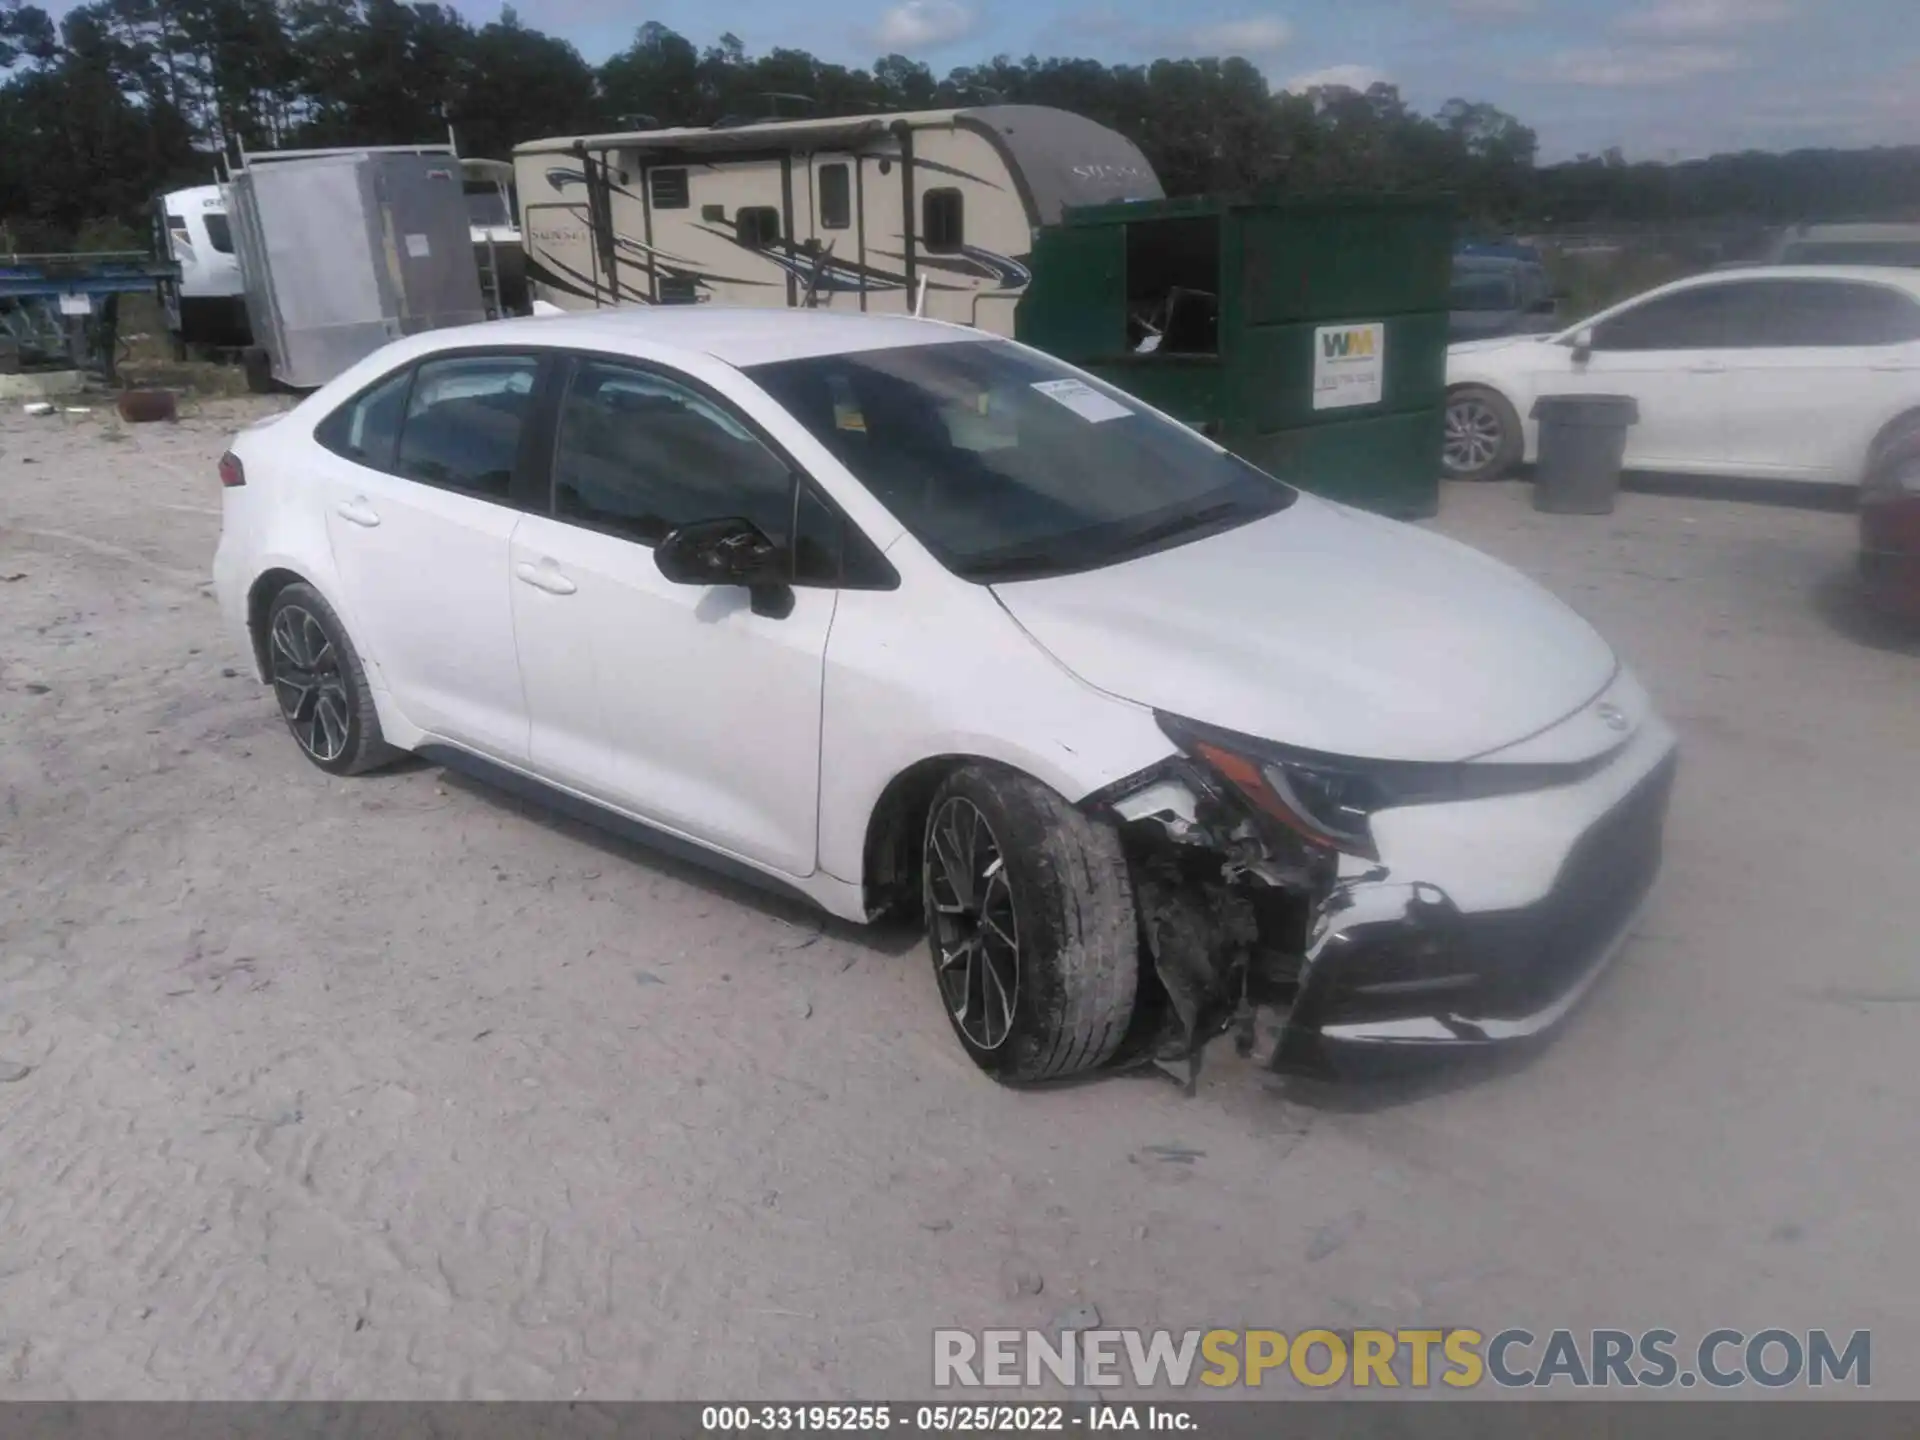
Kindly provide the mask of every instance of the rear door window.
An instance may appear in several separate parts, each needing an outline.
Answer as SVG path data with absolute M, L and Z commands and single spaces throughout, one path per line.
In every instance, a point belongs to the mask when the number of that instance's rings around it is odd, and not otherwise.
M 493 500 L 507 501 L 525 430 L 531 415 L 539 361 L 531 356 L 456 356 L 421 363 L 416 371 L 397 448 L 396 472 L 408 479 Z
M 1847 281 L 1800 279 L 1792 280 L 1758 280 L 1735 286 L 1736 297 L 1727 314 L 1728 345 L 1737 348 L 1850 348 L 1900 344 L 1920 339 L 1920 305 L 1907 295 L 1890 287 Z

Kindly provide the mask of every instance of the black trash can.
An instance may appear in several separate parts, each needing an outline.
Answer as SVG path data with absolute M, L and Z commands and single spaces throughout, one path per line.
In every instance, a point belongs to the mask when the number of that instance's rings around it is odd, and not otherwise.
M 1633 397 L 1612 395 L 1555 395 L 1538 398 L 1531 414 L 1539 423 L 1538 459 L 1534 487 L 1534 506 L 1537 511 L 1561 514 L 1608 514 L 1614 510 L 1628 429 L 1639 420 L 1637 402 Z

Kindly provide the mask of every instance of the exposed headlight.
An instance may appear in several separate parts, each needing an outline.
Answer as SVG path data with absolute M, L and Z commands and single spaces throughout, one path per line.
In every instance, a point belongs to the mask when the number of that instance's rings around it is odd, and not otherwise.
M 1381 785 L 1360 766 L 1326 757 L 1280 752 L 1279 748 L 1168 715 L 1158 714 L 1160 726 L 1185 753 L 1200 760 L 1235 787 L 1258 810 L 1316 847 L 1377 859 L 1368 821 L 1372 813 L 1390 802 Z
M 1612 752 L 1573 764 L 1526 764 L 1377 761 L 1319 754 L 1231 732 L 1162 712 L 1155 712 L 1160 727 L 1179 748 L 1229 782 L 1255 809 L 1312 845 L 1369 859 L 1379 858 L 1369 824 L 1375 812 L 1400 806 L 1470 800 L 1526 792 L 1576 782 L 1612 759 Z

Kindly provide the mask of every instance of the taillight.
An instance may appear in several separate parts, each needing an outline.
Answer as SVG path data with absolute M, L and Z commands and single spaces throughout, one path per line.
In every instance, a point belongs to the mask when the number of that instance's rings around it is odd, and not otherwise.
M 224 453 L 217 464 L 220 481 L 223 487 L 233 488 L 245 485 L 245 473 L 241 460 L 231 452 Z

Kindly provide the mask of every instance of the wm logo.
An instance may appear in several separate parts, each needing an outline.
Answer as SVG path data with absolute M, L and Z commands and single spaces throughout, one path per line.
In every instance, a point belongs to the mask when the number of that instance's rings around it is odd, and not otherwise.
M 1322 336 L 1324 358 L 1329 359 L 1361 358 L 1370 357 L 1374 352 L 1373 336 L 1370 330 L 1350 330 L 1330 333 Z

